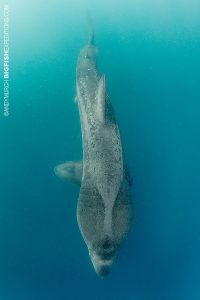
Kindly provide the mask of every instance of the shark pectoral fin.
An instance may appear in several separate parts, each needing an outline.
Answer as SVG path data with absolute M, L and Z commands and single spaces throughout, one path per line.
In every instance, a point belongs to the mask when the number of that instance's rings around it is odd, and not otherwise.
M 105 84 L 105 75 L 101 75 L 103 76 L 100 78 L 97 90 L 97 116 L 99 120 L 101 123 L 105 123 L 105 101 L 106 97 Z
M 62 179 L 72 181 L 72 182 L 80 185 L 81 184 L 82 176 L 82 161 L 68 161 L 68 162 L 61 164 L 55 167 L 54 170 L 55 175 Z

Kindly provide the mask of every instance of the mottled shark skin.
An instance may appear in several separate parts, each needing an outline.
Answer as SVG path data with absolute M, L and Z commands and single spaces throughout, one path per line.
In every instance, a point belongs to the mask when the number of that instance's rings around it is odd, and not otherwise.
M 131 204 L 130 185 L 126 173 L 124 162 L 122 146 L 119 129 L 116 121 L 111 103 L 106 93 L 105 82 L 105 75 L 99 76 L 97 68 L 97 49 L 94 44 L 93 32 L 91 31 L 88 44 L 81 50 L 78 59 L 76 71 L 76 88 L 77 92 L 76 101 L 78 105 L 82 134 L 83 162 L 67 162 L 56 167 L 55 172 L 58 176 L 80 184 L 80 190 L 77 207 L 77 219 L 80 231 L 87 246 L 92 263 L 97 274 L 103 277 L 110 273 L 110 270 L 117 255 L 120 247 L 128 232 L 131 219 Z

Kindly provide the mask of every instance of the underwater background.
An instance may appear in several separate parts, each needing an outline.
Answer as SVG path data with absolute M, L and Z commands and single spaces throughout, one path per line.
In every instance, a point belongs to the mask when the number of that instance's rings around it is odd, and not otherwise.
M 0 131 L 0 300 L 77 300 L 81 299 L 150 300 L 200 300 L 200 4 L 199 0 L 155 0 L 83 1 L 79 0 L 37 1 L 0 1 L 1 11 L 8 2 L 10 11 L 10 117 L 4 118 L 1 100 Z M 120 252 L 119 257 L 109 277 L 103 280 L 96 275 L 91 264 L 86 246 L 80 234 L 76 220 L 76 207 L 79 189 L 75 186 L 59 180 L 53 173 L 54 166 L 68 160 L 80 160 L 82 155 L 81 131 L 77 106 L 75 102 L 75 71 L 77 56 L 88 39 L 85 12 L 88 7 L 93 20 L 100 72 L 106 74 L 106 86 L 119 123 L 127 164 L 133 177 L 132 198 L 134 209 L 134 219 L 130 233 Z M 3 50 L 1 46 L 1 89 L 3 80 L 2 61 Z M 3 17 L 1 12 L 1 45 Z

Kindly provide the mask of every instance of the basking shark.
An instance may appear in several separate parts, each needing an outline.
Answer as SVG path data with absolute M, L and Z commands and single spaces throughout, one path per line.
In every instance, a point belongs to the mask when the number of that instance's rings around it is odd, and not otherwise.
M 79 111 L 82 135 L 83 160 L 75 162 L 70 161 L 56 166 L 54 170 L 56 175 L 64 179 L 70 180 L 80 185 L 80 191 L 77 206 L 77 219 L 80 231 L 89 251 L 89 255 L 95 270 L 98 275 L 103 277 L 110 273 L 111 268 L 117 256 L 120 247 L 128 232 L 131 219 L 131 206 L 130 179 L 126 170 L 124 160 L 121 140 L 119 130 L 110 100 L 106 92 L 105 75 L 100 76 L 97 67 L 97 48 L 95 47 L 93 31 L 90 26 L 89 40 L 85 47 L 81 50 L 78 59 L 76 70 L 76 90 L 77 94 L 76 99 Z

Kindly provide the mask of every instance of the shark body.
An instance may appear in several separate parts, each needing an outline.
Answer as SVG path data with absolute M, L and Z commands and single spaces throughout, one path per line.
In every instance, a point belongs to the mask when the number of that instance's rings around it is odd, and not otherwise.
M 119 129 L 116 121 L 111 103 L 106 93 L 105 80 L 105 75 L 100 76 L 97 67 L 97 49 L 94 44 L 93 32 L 91 30 L 88 43 L 80 52 L 78 59 L 76 71 L 76 89 L 77 93 L 76 100 L 79 111 L 82 135 L 83 161 L 73 162 L 67 162 L 56 167 L 54 172 L 60 177 L 71 180 L 80 184 L 80 190 L 77 208 L 77 219 L 80 230 L 84 240 L 88 248 L 90 257 L 97 274 L 103 277 L 109 274 L 112 265 L 117 255 L 119 249 L 128 232 L 131 218 L 131 204 L 130 185 L 126 173 L 124 162 L 122 146 Z

